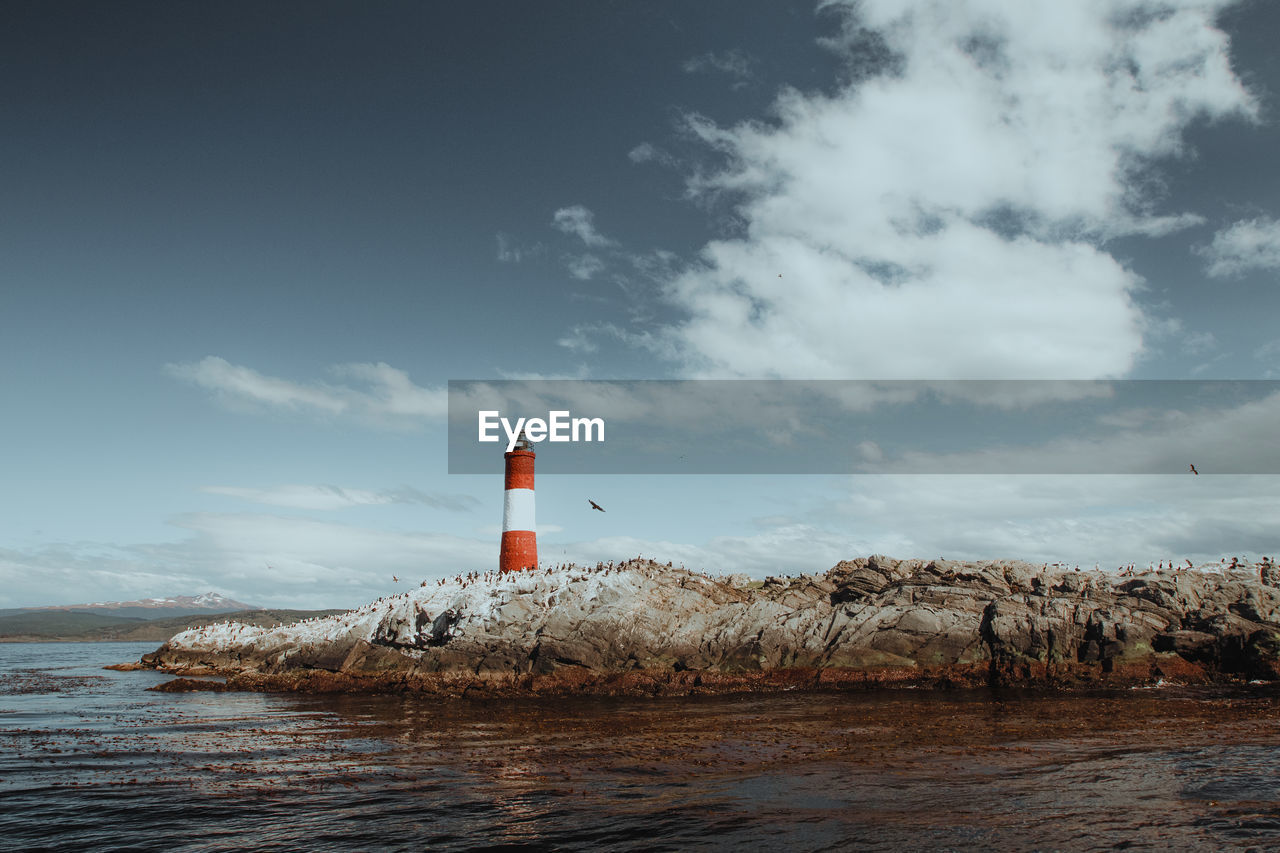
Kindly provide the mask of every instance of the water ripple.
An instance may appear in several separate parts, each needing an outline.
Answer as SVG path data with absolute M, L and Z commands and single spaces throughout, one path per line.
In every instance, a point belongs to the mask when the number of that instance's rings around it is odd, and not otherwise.
M 1280 847 L 1280 704 L 1271 688 L 1140 691 L 1064 697 L 1019 693 L 873 693 L 634 699 L 451 701 L 403 697 L 145 693 L 162 676 L 149 672 L 109 672 L 99 667 L 149 651 L 147 644 L 0 644 L 0 838 L 17 849 L 32 847 L 163 850 L 534 849 L 971 849 L 1259 849 Z

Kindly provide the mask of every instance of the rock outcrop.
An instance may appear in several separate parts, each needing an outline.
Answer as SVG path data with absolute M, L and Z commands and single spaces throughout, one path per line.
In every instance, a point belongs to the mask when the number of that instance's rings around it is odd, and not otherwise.
M 223 674 L 231 688 L 271 690 L 383 690 L 458 693 L 582 692 L 671 693 L 828 686 L 1025 684 L 1063 686 L 1228 678 L 1273 679 L 1280 670 L 1280 593 L 1272 564 L 1158 571 L 1128 576 L 1006 561 L 978 562 L 899 560 L 875 556 L 840 563 L 822 576 L 717 578 L 648 561 L 462 577 L 375 602 L 347 613 L 271 629 L 228 623 L 183 632 L 143 659 L 143 663 L 180 675 Z M 198 689 L 202 682 L 184 678 L 171 689 Z

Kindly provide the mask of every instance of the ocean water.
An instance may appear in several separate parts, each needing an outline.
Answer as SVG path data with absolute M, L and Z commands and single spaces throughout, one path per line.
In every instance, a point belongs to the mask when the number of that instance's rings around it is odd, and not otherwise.
M 1111 849 L 1202 850 L 1280 848 L 1280 694 L 1267 685 L 1197 690 L 1175 686 L 1067 697 L 1028 693 L 894 691 L 648 699 L 589 698 L 486 701 L 387 696 L 327 696 L 146 692 L 163 674 L 102 670 L 104 664 L 135 660 L 154 644 L 0 644 L 0 848 L 16 850 L 466 850 L 470 849 L 1065 850 Z

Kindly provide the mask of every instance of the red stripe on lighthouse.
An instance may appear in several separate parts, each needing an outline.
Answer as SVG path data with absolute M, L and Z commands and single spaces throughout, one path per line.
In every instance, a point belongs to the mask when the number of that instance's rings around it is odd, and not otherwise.
M 534 493 L 534 470 L 535 452 L 524 448 L 505 453 L 504 521 L 499 562 L 500 571 L 505 572 L 533 569 L 537 567 L 537 556 Z
M 525 450 L 517 450 L 505 454 L 506 463 L 505 478 L 505 489 L 509 490 L 518 488 L 534 490 L 534 474 L 535 452 Z
M 500 571 L 507 572 L 537 569 L 537 556 L 536 535 L 535 531 L 504 531 L 502 535 L 500 558 Z

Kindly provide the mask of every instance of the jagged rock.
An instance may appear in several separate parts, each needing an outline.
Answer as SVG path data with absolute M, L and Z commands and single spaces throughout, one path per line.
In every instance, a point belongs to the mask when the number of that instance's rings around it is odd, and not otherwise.
M 1267 556 L 1259 566 L 1259 572 L 1260 582 L 1264 585 L 1271 587 L 1280 587 L 1280 567 Z
M 372 689 L 466 691 L 640 690 L 646 692 L 696 692 L 760 686 L 1025 683 L 1068 684 L 1148 678 L 1275 677 L 1280 649 L 1280 590 L 1266 583 L 1269 566 L 1183 570 L 1126 577 L 1009 561 L 981 562 L 898 560 L 878 555 L 839 563 L 824 575 L 776 576 L 752 584 L 739 576 L 720 578 L 640 560 L 587 569 L 573 567 L 463 579 L 421 588 L 336 616 L 273 628 L 226 624 L 187 631 L 174 637 L 142 663 L 179 674 L 220 673 L 255 689 Z

